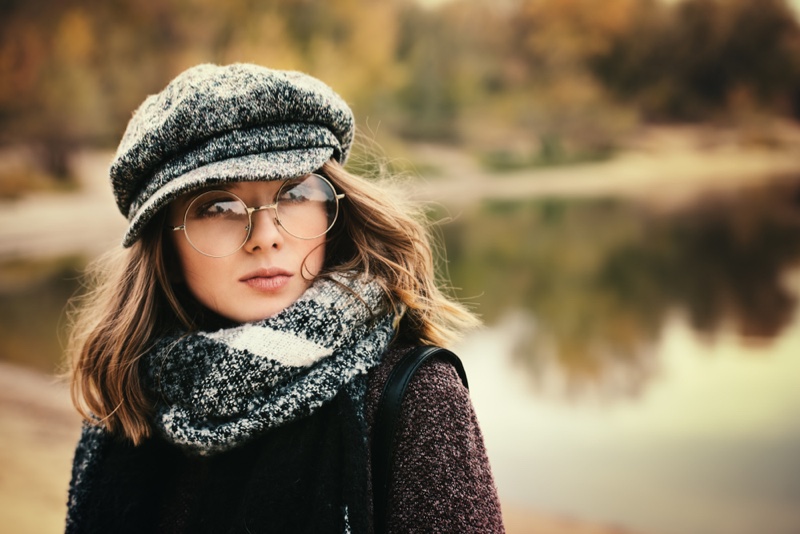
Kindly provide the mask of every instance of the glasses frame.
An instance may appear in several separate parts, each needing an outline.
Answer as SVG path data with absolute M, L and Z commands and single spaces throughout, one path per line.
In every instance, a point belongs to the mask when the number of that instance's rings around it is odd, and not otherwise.
M 250 207 L 238 196 L 230 191 L 210 189 L 198 193 L 188 204 L 183 217 L 183 224 L 177 226 L 167 225 L 167 228 L 173 231 L 183 231 L 188 242 L 197 252 L 207 257 L 218 258 L 226 257 L 235 254 L 249 241 L 253 227 L 252 214 L 259 211 L 274 209 L 274 223 L 291 236 L 303 240 L 309 240 L 316 239 L 328 233 L 337 221 L 339 212 L 339 201 L 345 197 L 345 193 L 338 193 L 330 180 L 317 173 L 309 173 L 304 175 L 283 181 L 275 196 L 275 201 L 269 204 L 258 206 Z M 209 254 L 199 249 L 193 242 L 186 230 L 186 224 L 190 210 L 199 197 L 212 192 L 228 193 L 245 207 L 248 218 L 245 237 L 240 245 L 234 250 L 226 254 L 216 255 Z M 333 199 L 335 203 L 335 211 L 331 222 L 324 232 L 311 237 L 305 237 L 297 236 L 286 228 L 280 220 L 278 209 L 279 203 L 278 199 L 287 185 L 292 181 L 309 176 L 314 176 L 320 179 L 328 185 L 333 193 Z

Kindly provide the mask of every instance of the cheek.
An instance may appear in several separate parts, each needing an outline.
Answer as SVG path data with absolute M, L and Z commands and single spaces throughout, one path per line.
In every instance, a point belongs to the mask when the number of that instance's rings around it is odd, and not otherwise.
M 182 270 L 183 282 L 187 291 L 200 304 L 206 308 L 233 320 L 241 320 L 229 314 L 230 309 L 226 308 L 232 305 L 238 305 L 235 294 L 236 287 L 229 282 L 233 277 L 229 269 L 219 263 L 209 265 L 205 264 L 206 258 L 198 254 L 199 258 L 191 260 L 185 262 Z
M 214 274 L 214 267 L 219 267 L 221 262 L 215 264 L 207 265 L 209 258 L 199 254 L 180 236 L 176 236 L 172 241 L 172 272 L 173 281 L 184 284 L 191 294 L 200 301 L 204 301 L 204 295 L 209 289 L 213 289 L 213 285 L 209 283 L 208 276 Z
M 313 278 L 324 268 L 325 258 L 326 242 L 322 240 L 309 247 L 305 254 L 305 258 L 303 262 L 302 269 L 303 273 L 306 278 Z
M 185 240 L 181 239 L 177 232 L 173 232 L 169 241 L 170 246 L 166 247 L 165 255 L 168 259 L 170 267 L 171 279 L 178 281 L 185 282 L 187 277 L 187 271 L 189 267 L 187 263 L 190 257 L 185 249 Z

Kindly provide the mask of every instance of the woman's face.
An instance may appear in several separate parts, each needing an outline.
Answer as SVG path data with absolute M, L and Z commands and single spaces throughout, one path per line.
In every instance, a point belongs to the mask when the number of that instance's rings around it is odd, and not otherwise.
M 230 255 L 218 258 L 204 255 L 197 251 L 188 240 L 185 232 L 179 231 L 171 232 L 183 282 L 191 293 L 201 304 L 225 318 L 240 323 L 257 321 L 277 314 L 298 299 L 322 268 L 325 254 L 325 236 L 307 240 L 293 237 L 275 223 L 275 210 L 267 209 L 252 213 L 252 228 L 249 238 L 239 250 Z M 261 206 L 273 203 L 281 184 L 280 180 L 264 182 L 240 182 L 226 185 L 220 188 L 234 193 L 248 206 Z M 199 193 L 193 192 L 172 202 L 169 207 L 168 224 L 175 226 L 182 225 L 187 208 Z

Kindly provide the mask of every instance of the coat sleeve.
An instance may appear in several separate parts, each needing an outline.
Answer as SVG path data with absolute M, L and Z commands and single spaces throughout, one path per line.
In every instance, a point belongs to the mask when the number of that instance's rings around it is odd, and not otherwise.
M 504 533 L 500 506 L 483 439 L 468 391 L 462 384 L 454 368 L 444 361 L 434 360 L 425 363 L 412 378 L 403 401 L 396 437 L 388 509 L 389 532 L 396 533 L 440 532 L 453 533 Z M 368 414 L 374 416 L 374 409 L 386 378 L 397 357 L 392 354 L 378 370 L 368 396 Z

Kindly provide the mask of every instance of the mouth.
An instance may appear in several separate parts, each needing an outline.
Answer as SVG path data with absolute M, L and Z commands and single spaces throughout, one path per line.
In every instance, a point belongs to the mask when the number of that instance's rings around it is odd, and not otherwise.
M 243 276 L 239 281 L 256 290 L 269 292 L 278 290 L 285 286 L 290 280 L 292 276 L 290 272 L 277 268 L 270 268 L 266 269 L 259 269 Z

